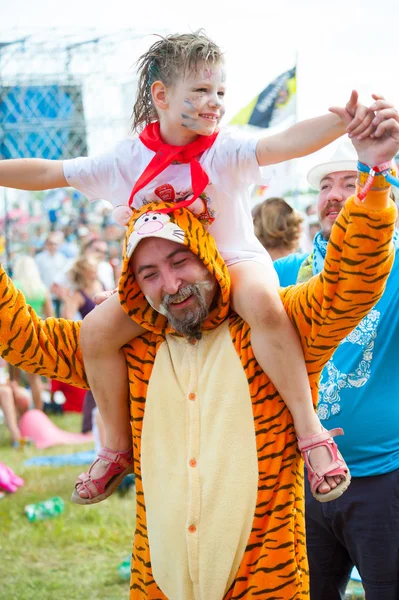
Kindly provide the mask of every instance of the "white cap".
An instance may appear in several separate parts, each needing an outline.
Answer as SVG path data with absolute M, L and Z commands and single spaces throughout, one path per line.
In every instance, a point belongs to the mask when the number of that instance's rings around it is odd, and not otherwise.
M 315 166 L 308 172 L 307 179 L 310 185 L 315 189 L 320 190 L 320 184 L 322 179 L 329 174 L 342 171 L 353 171 L 357 172 L 357 166 L 358 160 L 357 153 L 349 137 L 345 137 L 339 144 L 331 158 L 328 162 L 322 163 Z

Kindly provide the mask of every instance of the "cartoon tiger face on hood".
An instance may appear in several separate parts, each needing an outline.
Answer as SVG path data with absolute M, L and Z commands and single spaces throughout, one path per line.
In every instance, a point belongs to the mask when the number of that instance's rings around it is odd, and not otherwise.
M 165 239 L 181 244 L 189 248 L 199 258 L 210 273 L 215 277 L 220 289 L 216 304 L 210 311 L 207 319 L 203 325 L 202 330 L 212 329 L 219 325 L 227 316 L 229 311 L 230 280 L 227 268 L 217 249 L 213 238 L 191 212 L 183 207 L 167 214 L 159 211 L 173 207 L 173 203 L 152 203 L 144 206 L 139 210 L 135 211 L 128 225 L 124 244 L 122 270 L 118 290 L 121 305 L 124 310 L 133 320 L 146 329 L 156 333 L 169 333 L 173 332 L 164 315 L 154 309 L 149 303 L 137 283 L 131 265 L 131 258 L 140 241 L 149 237 Z

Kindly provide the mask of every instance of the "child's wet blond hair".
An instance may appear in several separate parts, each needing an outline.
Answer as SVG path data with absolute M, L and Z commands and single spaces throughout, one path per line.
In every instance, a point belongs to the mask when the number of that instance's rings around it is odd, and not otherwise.
M 174 34 L 162 37 L 149 48 L 137 61 L 137 68 L 139 76 L 137 96 L 132 115 L 132 130 L 138 132 L 151 122 L 159 120 L 152 101 L 151 90 L 152 83 L 158 80 L 162 81 L 166 86 L 170 86 L 180 79 L 196 70 L 198 63 L 217 64 L 222 60 L 222 50 L 201 30 L 196 32 L 185 34 Z

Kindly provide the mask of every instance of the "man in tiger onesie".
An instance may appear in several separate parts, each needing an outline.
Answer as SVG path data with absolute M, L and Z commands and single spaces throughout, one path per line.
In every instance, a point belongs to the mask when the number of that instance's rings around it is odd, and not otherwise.
M 309 595 L 304 518 L 303 465 L 289 411 L 253 355 L 249 325 L 229 309 L 229 277 L 214 242 L 198 220 L 184 207 L 168 215 L 159 211 L 171 204 L 144 205 L 132 218 L 127 229 L 119 291 L 122 307 L 148 332 L 124 347 L 130 382 L 130 408 L 136 479 L 136 528 L 133 542 L 130 600 L 231 600 L 241 598 L 305 600 Z M 389 198 L 389 188 L 370 191 L 363 202 L 350 197 L 334 225 L 323 271 L 304 284 L 280 290 L 282 302 L 301 339 L 315 401 L 320 372 L 341 340 L 350 332 L 380 298 L 393 261 L 392 237 L 397 210 Z M 87 385 L 79 342 L 80 323 L 55 318 L 40 320 L 5 273 L 1 271 L 0 351 L 7 361 L 21 368 L 83 387 Z M 387 132 L 381 139 L 358 144 L 359 159 L 372 165 L 392 159 L 399 146 Z

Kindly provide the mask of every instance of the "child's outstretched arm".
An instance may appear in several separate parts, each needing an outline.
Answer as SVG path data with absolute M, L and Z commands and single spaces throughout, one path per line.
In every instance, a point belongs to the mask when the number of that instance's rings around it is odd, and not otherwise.
M 24 190 L 41 190 L 52 189 L 62 187 L 70 187 L 65 178 L 63 168 L 63 160 L 31 159 L 9 159 L 0 161 L 0 186 Z
M 258 142 L 256 152 L 258 163 L 261 167 L 304 156 L 319 150 L 341 136 L 346 132 L 346 126 L 342 118 L 337 114 L 330 113 L 325 115 L 300 122 L 277 134 L 263 138 Z M 357 128 L 356 136 L 365 132 L 369 133 L 374 114 L 370 109 L 358 103 L 358 95 L 357 91 L 352 91 L 351 97 L 343 110 L 351 120 L 356 119 Z

